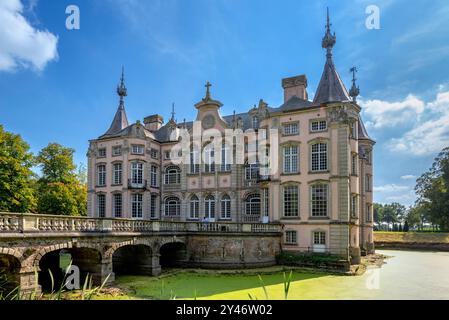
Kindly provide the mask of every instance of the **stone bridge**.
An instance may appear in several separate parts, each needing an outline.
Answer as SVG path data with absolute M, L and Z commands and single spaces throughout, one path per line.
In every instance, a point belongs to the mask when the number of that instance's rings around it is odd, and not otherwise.
M 96 285 L 102 284 L 109 275 L 108 282 L 113 282 L 116 274 L 152 275 L 157 277 L 163 268 L 176 267 L 229 268 L 270 266 L 276 264 L 275 257 L 281 247 L 281 224 L 257 224 L 153 221 L 110 219 L 24 214 L 0 213 L 0 271 L 6 274 L 11 288 L 19 286 L 23 292 L 51 288 L 49 269 L 54 276 L 57 289 L 63 278 L 63 272 L 60 266 L 61 254 L 70 254 L 73 264 L 81 270 L 81 285 L 88 273 Z

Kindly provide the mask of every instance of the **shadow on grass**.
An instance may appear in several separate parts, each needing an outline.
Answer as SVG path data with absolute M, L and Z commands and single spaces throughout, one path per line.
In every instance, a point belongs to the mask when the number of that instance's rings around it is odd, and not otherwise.
M 256 289 L 258 293 L 257 297 L 260 299 L 264 298 L 263 290 L 262 286 L 268 287 L 273 286 L 284 286 L 284 272 L 278 272 L 271 274 L 261 274 L 264 283 L 262 284 L 257 274 L 204 274 L 192 272 L 181 273 L 168 275 L 161 278 L 157 278 L 146 276 L 120 276 L 116 279 L 116 283 L 120 286 L 127 288 L 134 292 L 133 296 L 137 298 L 156 299 L 164 300 L 173 299 L 196 299 L 238 291 L 243 291 L 237 294 L 237 299 L 248 299 L 248 293 L 252 290 Z M 310 273 L 293 271 L 292 278 L 292 282 L 317 278 L 326 276 L 329 274 L 321 273 Z

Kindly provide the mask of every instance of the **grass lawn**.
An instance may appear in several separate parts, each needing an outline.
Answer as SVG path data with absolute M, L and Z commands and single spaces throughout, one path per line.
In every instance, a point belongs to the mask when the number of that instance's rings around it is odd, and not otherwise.
M 443 233 L 421 232 L 374 232 L 374 238 L 375 242 L 391 242 L 414 243 L 449 243 L 449 233 Z

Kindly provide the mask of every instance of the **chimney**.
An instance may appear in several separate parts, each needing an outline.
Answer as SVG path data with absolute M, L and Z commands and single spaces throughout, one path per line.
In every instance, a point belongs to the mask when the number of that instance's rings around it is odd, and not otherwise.
M 299 98 L 304 100 L 308 100 L 308 96 L 306 88 L 307 88 L 307 79 L 305 75 L 300 75 L 294 77 L 286 78 L 282 80 L 282 86 L 284 90 L 284 102 L 287 102 L 291 97 L 295 96 Z
M 160 129 L 161 128 L 164 121 L 162 116 L 157 114 L 156 115 L 152 115 L 145 118 L 144 120 L 145 128 L 151 132 L 154 132 Z

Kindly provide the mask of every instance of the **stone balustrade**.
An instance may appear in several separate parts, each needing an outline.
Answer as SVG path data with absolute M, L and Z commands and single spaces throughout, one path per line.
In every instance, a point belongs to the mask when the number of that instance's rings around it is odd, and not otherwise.
M 29 214 L 7 213 L 0 213 L 0 234 L 11 233 L 69 233 L 73 232 L 78 233 L 96 233 L 100 232 L 121 233 L 131 232 L 136 233 L 171 232 L 177 233 L 204 232 L 220 233 L 239 232 L 266 233 L 280 233 L 282 228 L 280 224 L 244 223 L 220 222 L 185 222 L 134 220 L 127 219 L 95 218 L 64 216 Z

